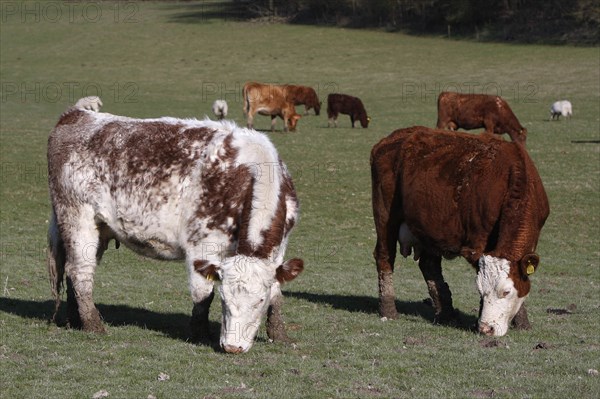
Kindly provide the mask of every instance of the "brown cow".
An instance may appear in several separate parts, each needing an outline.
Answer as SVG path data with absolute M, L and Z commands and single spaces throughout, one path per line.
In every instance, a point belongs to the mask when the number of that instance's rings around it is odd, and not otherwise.
M 464 94 L 452 92 L 441 92 L 438 98 L 438 113 L 437 128 L 455 130 L 461 128 L 468 130 L 480 128 L 485 128 L 486 133 L 494 133 L 500 135 L 506 133 L 511 137 L 512 141 L 525 145 L 527 134 L 527 130 L 522 126 L 505 100 L 498 96 L 481 94 Z
M 247 124 L 248 128 L 253 128 L 253 119 L 255 114 L 266 115 L 271 116 L 271 130 L 274 131 L 275 121 L 277 116 L 283 119 L 284 123 L 283 131 L 294 131 L 298 120 L 302 117 L 295 110 L 294 103 L 286 99 L 286 91 L 283 86 L 279 85 L 265 84 L 254 82 L 247 82 L 243 87 L 242 93 L 243 95 L 243 111 L 247 118 Z
M 308 113 L 311 108 L 315 110 L 315 115 L 320 115 L 321 104 L 315 91 L 313 88 L 307 86 L 297 85 L 284 85 L 284 90 L 285 88 L 287 94 L 286 97 L 287 100 L 294 103 L 294 105 L 305 105 L 305 115 L 308 115 Z
M 373 212 L 377 235 L 377 242 L 374 253 L 379 277 L 379 307 L 381 315 L 390 318 L 397 318 L 393 280 L 393 271 L 396 254 L 396 242 L 400 242 L 402 255 L 407 256 L 414 250 L 434 304 L 436 322 L 450 322 L 456 317 L 450 291 L 442 276 L 441 259 L 463 256 L 477 269 L 477 286 L 482 299 L 478 325 L 480 333 L 499 336 L 506 334 L 510 322 L 517 315 L 525 328 L 528 324 L 525 308 L 521 306 L 530 289 L 529 276 L 537 269 L 539 258 L 535 251 L 541 229 L 549 213 L 549 204 L 543 185 L 533 162 L 523 146 L 486 135 L 475 135 L 418 127 L 396 130 L 373 147 L 371 154 Z
M 332 93 L 328 95 L 328 106 L 327 110 L 329 119 L 328 124 L 328 128 L 332 122 L 336 128 L 337 126 L 337 118 L 339 113 L 346 114 L 350 116 L 353 129 L 356 120 L 360 121 L 362 127 L 367 128 L 371 118 L 367 116 L 366 111 L 362 102 L 359 98 L 344 94 Z

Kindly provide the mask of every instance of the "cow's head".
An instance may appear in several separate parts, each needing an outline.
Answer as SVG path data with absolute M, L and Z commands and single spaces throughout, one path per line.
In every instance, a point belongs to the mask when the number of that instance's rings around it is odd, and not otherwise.
M 197 271 L 206 278 L 211 279 L 219 278 L 222 282 L 219 288 L 222 305 L 222 318 L 220 344 L 225 351 L 231 353 L 245 353 L 250 349 L 257 333 L 262 319 L 266 312 L 271 300 L 271 290 L 274 284 L 281 284 L 292 280 L 303 271 L 303 262 L 300 258 L 287 261 L 279 266 L 267 259 L 238 255 L 227 259 L 218 266 L 211 264 Z
M 288 127 L 290 131 L 295 131 L 298 120 L 301 118 L 301 115 L 295 113 L 291 115 L 288 120 Z
M 360 121 L 362 128 L 367 128 L 371 119 L 370 117 L 365 114 L 363 115 L 361 115 Z
M 539 258 L 536 254 L 528 254 L 519 261 L 512 264 L 509 260 L 486 255 L 480 258 L 478 264 L 479 268 L 476 282 L 482 301 L 478 328 L 481 333 L 492 336 L 504 336 L 508 330 L 509 324 L 517 313 L 530 290 L 529 276 L 538 268 Z
M 527 129 L 522 127 L 516 132 L 516 134 L 510 138 L 512 139 L 516 142 L 523 145 L 525 144 L 527 137 Z
M 322 107 L 322 102 L 318 101 L 318 97 L 316 100 L 316 103 L 314 107 L 316 117 L 320 115 L 321 105 Z

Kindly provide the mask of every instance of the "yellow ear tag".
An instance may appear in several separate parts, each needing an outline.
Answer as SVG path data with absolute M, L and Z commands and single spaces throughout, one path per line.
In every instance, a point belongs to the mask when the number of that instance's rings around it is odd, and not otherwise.
M 531 275 L 532 274 L 535 272 L 535 268 L 533 264 L 530 262 L 529 261 L 526 270 L 527 275 Z
M 205 278 L 209 281 L 215 281 L 216 279 L 214 275 L 215 274 L 210 273 L 208 274 L 207 274 Z

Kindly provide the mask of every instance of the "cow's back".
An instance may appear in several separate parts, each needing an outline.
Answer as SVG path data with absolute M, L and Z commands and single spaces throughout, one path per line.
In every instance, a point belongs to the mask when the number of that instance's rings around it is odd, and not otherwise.
M 76 205 L 90 210 L 98 223 L 106 225 L 112 236 L 143 255 L 159 258 L 176 259 L 183 257 L 185 247 L 207 240 L 232 249 L 239 238 L 249 242 L 248 246 L 269 257 L 286 232 L 286 218 L 293 220 L 296 215 L 280 215 L 281 220 L 276 221 L 277 209 L 295 201 L 294 187 L 285 189 L 285 196 L 281 197 L 282 188 L 291 185 L 291 181 L 279 159 L 275 149 L 266 136 L 256 132 L 237 128 L 233 123 L 166 118 L 142 120 L 76 110 L 65 113 L 50 136 L 48 149 L 50 189 L 54 204 L 59 207 Z M 269 220 L 277 223 L 269 248 L 254 243 L 263 240 L 261 230 L 271 231 Z M 60 222 L 67 223 L 66 217 L 75 217 L 80 210 L 57 210 Z

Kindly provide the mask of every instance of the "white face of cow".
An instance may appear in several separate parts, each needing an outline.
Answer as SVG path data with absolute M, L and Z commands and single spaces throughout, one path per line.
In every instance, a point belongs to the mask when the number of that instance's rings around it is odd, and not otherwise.
M 509 329 L 509 324 L 520 308 L 526 296 L 519 297 L 513 281 L 509 276 L 510 270 L 510 262 L 505 259 L 484 255 L 479 260 L 479 270 L 476 281 L 478 289 L 482 299 L 482 307 L 478 327 L 480 332 L 486 335 L 501 336 L 505 335 Z
M 235 353 L 243 353 L 248 351 L 251 347 L 260 325 L 262 317 L 266 312 L 269 305 L 272 285 L 275 283 L 276 265 L 272 264 L 267 260 L 238 255 L 226 260 L 218 270 L 222 283 L 219 288 L 222 304 L 223 313 L 220 342 L 221 346 L 226 352 Z

